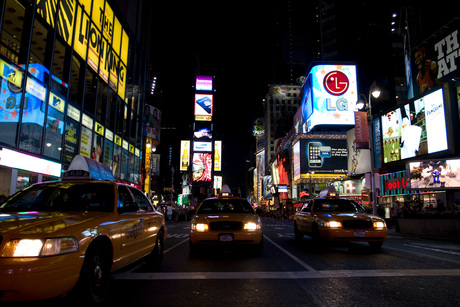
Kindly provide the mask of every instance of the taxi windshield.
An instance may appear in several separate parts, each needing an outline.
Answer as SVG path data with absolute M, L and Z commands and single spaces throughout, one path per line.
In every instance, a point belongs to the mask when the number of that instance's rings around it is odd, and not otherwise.
M 114 204 L 114 189 L 113 185 L 102 183 L 96 183 L 50 182 L 48 183 L 38 184 L 25 189 L 12 197 L 0 205 L 0 212 L 40 211 L 89 211 L 112 212 Z
M 365 209 L 358 204 L 346 199 L 317 199 L 314 203 L 314 208 L 313 206 L 314 211 L 328 212 L 335 211 L 333 212 L 355 213 L 365 213 Z
M 206 214 L 211 213 L 215 214 L 220 213 L 254 213 L 252 206 L 248 202 L 244 200 L 234 199 L 211 199 L 209 200 L 205 200 L 200 206 L 197 213 L 199 214 L 202 213 Z

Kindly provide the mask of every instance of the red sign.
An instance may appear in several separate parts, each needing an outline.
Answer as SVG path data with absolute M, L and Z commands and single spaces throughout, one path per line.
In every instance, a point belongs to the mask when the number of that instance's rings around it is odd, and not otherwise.
M 385 188 L 388 190 L 399 189 L 403 189 L 407 188 L 407 179 L 403 177 L 401 178 L 394 178 L 386 180 L 385 181 Z
M 325 77 L 323 81 L 324 86 L 327 91 L 328 92 L 333 95 L 338 96 L 343 94 L 348 90 L 349 84 L 349 80 L 348 78 L 343 72 L 339 71 L 330 71 Z
M 367 119 L 367 112 L 355 112 L 355 134 L 356 148 L 359 149 L 365 149 L 369 148 L 369 131 Z

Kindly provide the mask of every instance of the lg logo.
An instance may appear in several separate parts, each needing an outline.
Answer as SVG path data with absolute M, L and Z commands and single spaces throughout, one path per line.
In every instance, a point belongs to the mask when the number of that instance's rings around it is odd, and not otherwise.
M 323 81 L 324 86 L 328 93 L 337 96 L 344 94 L 348 89 L 349 85 L 349 81 L 348 77 L 342 72 L 340 71 L 333 71 L 328 73 L 325 77 Z

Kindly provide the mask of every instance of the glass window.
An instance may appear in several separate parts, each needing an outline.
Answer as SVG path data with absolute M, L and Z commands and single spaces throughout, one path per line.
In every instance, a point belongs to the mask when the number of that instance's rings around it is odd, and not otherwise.
M 46 126 L 45 137 L 44 155 L 53 158 L 57 160 L 61 160 L 62 144 L 62 137 L 64 130 L 64 115 L 61 113 L 54 113 L 52 114 L 48 114 Z
M 70 54 L 70 48 L 66 48 L 64 44 L 57 39 L 56 40 L 54 50 L 52 72 L 52 77 L 51 88 L 62 95 L 62 96 L 67 97 L 68 79 L 68 70 Z
M 108 91 L 107 111 L 106 122 L 106 126 L 108 130 L 114 131 L 115 127 L 115 119 L 114 117 L 116 113 L 115 112 L 117 104 L 116 105 L 117 99 L 117 95 L 113 90 L 109 88 Z
M 120 179 L 123 180 L 127 180 L 128 169 L 128 151 L 123 149 L 122 148 L 121 165 L 121 170 Z
M 97 97 L 96 114 L 96 120 L 100 122 L 100 123 L 104 125 L 105 123 L 106 116 L 107 100 L 107 93 L 108 87 L 106 83 L 102 81 L 99 82 Z
M 96 93 L 98 77 L 97 76 L 92 70 L 92 69 L 88 67 L 86 71 L 85 93 L 84 102 L 84 110 L 85 110 L 90 113 L 89 114 L 93 115 L 95 111 L 95 107 Z
M 213 199 L 211 200 L 207 200 L 202 203 L 198 209 L 198 213 L 254 213 L 254 209 L 252 208 L 251 204 L 244 200 L 234 199 Z
M 43 129 L 45 120 L 45 111 L 46 105 L 45 101 L 46 93 L 46 88 L 37 79 L 30 77 L 27 78 L 26 90 L 22 113 L 22 121 L 19 147 L 24 150 L 34 153 L 39 154 L 41 150 Z
M 80 134 L 79 123 L 67 117 L 65 132 L 64 144 L 65 142 L 64 151 L 64 162 L 66 163 L 70 163 L 74 157 L 78 154 L 78 138 Z
M 80 154 L 89 158 L 91 157 L 92 147 L 92 130 L 86 127 L 82 126 L 81 134 L 80 149 Z
M 70 101 L 78 105 L 82 106 L 82 96 L 83 90 L 81 81 L 84 73 L 85 64 L 76 56 L 72 56 L 72 61 L 70 78 L 69 91 L 69 97 Z
M 123 126 L 124 118 L 123 114 L 124 110 L 124 104 L 122 100 L 118 97 L 117 100 L 117 104 L 116 123 L 116 129 L 115 133 L 120 136 L 124 135 L 123 134 Z
M 0 71 L 4 72 L 0 77 L 1 84 L 0 99 L 0 142 L 6 144 L 13 146 L 16 146 L 16 139 L 18 126 L 20 107 L 22 92 L 22 87 L 24 72 L 18 67 L 0 59 Z
M 101 135 L 95 134 L 91 158 L 99 162 L 102 162 L 103 160 L 103 138 Z
M 112 172 L 113 170 L 114 177 L 119 179 L 120 178 L 121 166 L 120 161 L 121 163 L 121 147 L 117 145 L 114 145 L 113 165 Z
M 48 32 L 45 26 L 37 19 L 35 19 L 34 22 L 32 37 L 32 43 L 30 54 L 30 58 L 29 63 L 34 64 L 39 64 L 44 66 L 49 69 L 50 67 L 50 50 L 52 46 L 53 38 Z M 34 68 L 29 66 L 29 72 L 34 73 L 30 70 Z
M 19 57 L 21 45 L 22 34 L 24 26 L 23 22 L 25 13 L 25 9 L 18 1 L 14 0 L 7 0 L 5 6 L 5 12 L 2 27 L 1 39 L 0 44 L 0 53 L 13 62 L 17 64 L 19 63 Z
M 24 190 L 0 206 L 0 211 L 5 212 L 32 211 L 84 211 L 107 212 L 113 211 L 114 200 L 113 185 L 101 183 L 81 183 L 59 182 L 50 182 L 36 185 Z
M 144 194 L 140 191 L 137 189 L 129 187 L 131 188 L 129 188 L 135 200 L 138 204 L 140 209 L 146 211 L 153 211 L 153 208 L 151 204 Z
M 129 203 L 133 202 L 133 199 L 131 194 L 129 190 L 126 186 L 122 185 L 118 185 L 117 190 L 118 188 L 118 200 L 119 202 L 118 207 L 120 208 L 122 203 Z
M 104 152 L 104 164 L 110 167 L 112 170 L 113 172 L 113 142 L 110 141 L 106 139 L 105 141 Z
M 127 180 L 131 182 L 134 182 L 134 155 L 130 153 L 128 155 L 128 173 Z

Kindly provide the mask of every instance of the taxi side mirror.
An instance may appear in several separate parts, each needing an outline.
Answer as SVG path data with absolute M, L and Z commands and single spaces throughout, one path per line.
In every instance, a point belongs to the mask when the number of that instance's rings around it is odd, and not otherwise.
M 140 211 L 139 210 L 140 208 L 137 202 L 123 202 L 122 205 L 119 210 L 119 213 L 134 212 Z

